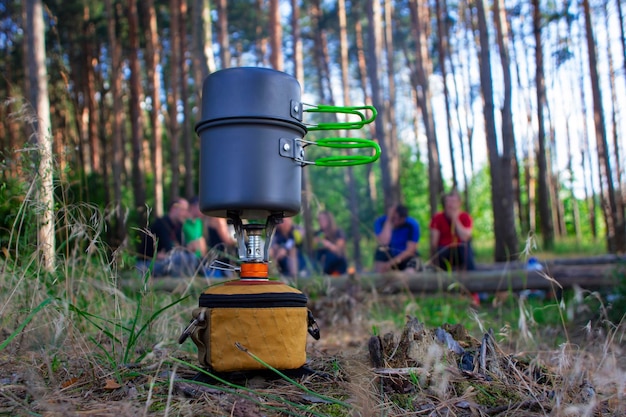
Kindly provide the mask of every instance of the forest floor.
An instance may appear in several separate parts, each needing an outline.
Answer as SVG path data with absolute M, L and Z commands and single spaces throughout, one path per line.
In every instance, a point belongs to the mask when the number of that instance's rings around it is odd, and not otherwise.
M 104 417 L 149 416 L 408 416 L 626 416 L 626 325 L 609 323 L 600 311 L 592 311 L 581 305 L 571 307 L 576 317 L 563 327 L 537 327 L 527 333 L 521 322 L 517 331 L 504 328 L 469 332 L 466 327 L 477 318 L 472 310 L 488 314 L 499 314 L 491 303 L 467 309 L 466 323 L 429 327 L 409 316 L 401 326 L 391 320 L 372 319 L 372 308 L 407 309 L 405 295 L 386 296 L 370 292 L 356 294 L 327 294 L 317 297 L 310 307 L 321 328 L 321 340 L 308 339 L 306 373 L 282 377 L 271 371 L 256 374 L 230 375 L 224 382 L 198 372 L 196 355 L 176 344 L 172 335 L 155 346 L 142 362 L 107 371 L 97 359 L 107 348 L 108 339 L 102 333 L 94 346 L 94 337 L 71 332 L 57 348 L 38 349 L 30 332 L 16 339 L 10 347 L 0 352 L 0 416 L 100 416 Z

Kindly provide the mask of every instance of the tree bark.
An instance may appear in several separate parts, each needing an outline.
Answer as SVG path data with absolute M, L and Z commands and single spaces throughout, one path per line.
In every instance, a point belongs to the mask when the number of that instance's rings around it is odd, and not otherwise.
M 313 215 L 311 209 L 312 190 L 309 173 L 309 169 L 302 169 L 302 215 L 305 235 L 303 244 L 305 253 L 310 260 L 313 255 L 312 249 L 313 247 Z M 304 82 L 303 51 L 300 24 L 300 0 L 291 0 L 292 14 L 291 13 L 292 40 L 294 47 L 293 56 L 294 76 L 299 83 L 302 89 Z
M 512 87 L 511 64 L 509 52 L 509 29 L 503 0 L 494 0 L 494 16 L 496 32 L 496 36 L 502 69 L 504 93 L 504 99 L 501 110 L 502 123 L 501 127 L 502 135 L 502 149 L 501 162 L 502 168 L 507 175 L 502 178 L 503 182 L 510 182 L 512 191 L 512 200 L 509 204 L 513 207 L 517 207 L 519 212 L 519 204 L 520 200 L 519 195 L 518 180 L 518 166 L 516 154 L 516 145 L 513 120 L 512 101 Z M 515 226 L 515 210 L 513 210 L 514 219 L 507 221 Z M 508 188 L 507 183 L 503 185 Z
M 186 59 L 188 49 L 186 32 L 187 33 L 186 25 L 188 13 L 188 7 L 187 0 L 180 0 L 179 26 L 180 34 L 178 39 L 180 52 L 179 57 L 180 79 L 180 94 L 182 106 L 183 118 L 181 137 L 183 148 L 184 168 L 183 166 L 184 178 L 184 194 L 186 198 L 190 198 L 196 195 L 197 191 L 194 180 L 197 170 L 193 168 L 197 165 L 193 157 L 192 133 L 191 130 L 192 123 L 190 93 L 188 84 L 190 71 L 187 57 Z
M 619 133 L 620 129 L 620 125 L 618 121 L 618 116 L 620 104 L 617 99 L 616 92 L 616 86 L 614 62 L 612 50 L 610 47 L 606 49 L 608 65 L 608 73 L 611 102 L 611 129 L 612 133 L 613 157 L 615 169 L 615 181 L 617 185 L 615 189 L 616 199 L 618 210 L 624 210 L 624 198 L 622 188 L 626 186 L 623 175 L 624 173 L 622 162 L 622 156 Z M 608 1 L 605 0 L 603 9 L 604 15 L 604 22 L 606 28 L 610 27 L 608 5 Z
M 349 166 L 346 169 L 346 184 L 348 191 L 348 200 L 350 215 L 350 234 L 352 238 L 353 253 L 352 256 L 357 270 L 361 270 L 362 266 L 361 251 L 360 241 L 361 241 L 359 218 L 359 204 L 353 167 Z M 347 16 L 345 0 L 338 0 L 339 40 L 340 55 L 341 81 L 344 106 L 351 106 L 349 78 L 349 67 L 347 25 Z M 352 151 L 348 149 L 346 151 L 349 155 Z
M 394 58 L 393 19 L 394 9 L 392 0 L 384 0 L 384 44 L 386 56 L 387 70 L 387 87 L 385 107 L 387 111 L 386 118 L 388 128 L 387 132 L 388 142 L 388 148 L 387 148 L 392 184 L 397 184 L 397 189 L 393 198 L 398 202 L 402 202 L 403 198 L 401 191 L 400 184 L 399 139 L 396 118 L 396 85 L 395 81 L 396 71 L 394 62 Z
M 622 52 L 622 62 L 624 74 L 626 77 L 626 29 L 624 23 L 624 16 L 622 6 L 622 0 L 615 0 L 619 24 L 620 32 L 620 44 Z
M 263 21 L 264 19 L 264 6 L 265 0 L 255 0 L 255 42 L 255 50 L 256 62 L 258 66 L 267 66 L 266 51 L 267 53 L 267 37 L 265 33 Z
M 107 27 L 108 31 L 109 49 L 111 57 L 110 86 L 110 91 L 113 103 L 112 125 L 111 138 L 112 160 L 111 160 L 113 180 L 113 204 L 116 215 L 114 216 L 115 221 L 113 238 L 117 243 L 122 241 L 126 233 L 122 207 L 123 165 L 124 158 L 123 145 L 123 119 L 122 82 L 122 72 L 121 67 L 122 63 L 121 50 L 121 46 L 117 37 L 117 14 L 112 0 L 105 0 L 106 13 L 108 18 Z
M 437 28 L 437 46 L 439 58 L 439 64 L 442 80 L 445 110 L 446 114 L 446 125 L 450 158 L 450 162 L 452 173 L 453 189 L 458 188 L 458 181 L 456 169 L 457 161 L 455 157 L 455 153 L 452 128 L 452 116 L 450 106 L 450 95 L 448 87 L 446 63 L 449 55 L 448 46 L 447 27 L 447 16 L 443 11 L 447 9 L 446 4 L 446 0 L 437 0 L 435 4 Z
M 132 180 L 135 206 L 138 216 L 138 224 L 142 225 L 146 224 L 147 219 L 146 206 L 145 171 L 143 149 L 143 130 L 142 111 L 140 107 L 140 102 L 142 98 L 141 73 L 139 58 L 140 43 L 139 42 L 139 20 L 136 0 L 130 0 L 128 4 L 127 14 L 128 22 L 129 46 L 130 86 L 130 99 L 129 103 L 130 109 L 132 160 Z
M 609 252 L 626 252 L 626 241 L 623 206 L 617 198 L 613 181 L 604 121 L 604 113 L 597 69 L 597 58 L 589 1 L 583 0 L 582 2 L 585 19 L 585 30 L 588 53 L 588 60 L 594 107 L 594 121 L 596 141 L 598 152 L 598 157 L 600 180 L 604 190 L 603 196 L 606 228 L 607 228 L 607 243 Z
M 314 29 L 313 39 L 314 43 L 313 53 L 315 66 L 317 73 L 318 89 L 320 96 L 321 102 L 327 104 L 335 102 L 333 95 L 329 67 L 329 57 L 327 53 L 327 41 L 325 33 L 325 29 L 322 25 L 323 17 L 323 11 L 319 0 L 312 0 L 310 4 L 310 10 L 311 24 Z
M 219 53 L 222 69 L 229 68 L 231 59 L 229 38 L 228 25 L 227 4 L 227 0 L 217 0 L 218 28 L 217 26 L 218 43 L 220 47 Z
M 383 106 L 382 93 L 380 83 L 380 74 L 379 65 L 381 54 L 382 30 L 381 26 L 382 18 L 380 3 L 375 0 L 368 0 L 365 4 L 368 22 L 367 33 L 368 42 L 365 56 L 367 73 L 371 90 L 371 98 L 373 106 L 380 111 L 377 119 L 375 122 L 375 136 L 381 148 L 380 165 L 385 208 L 390 206 L 398 201 L 399 191 L 399 184 L 393 180 L 395 176 L 392 170 L 392 165 L 389 152 L 390 148 L 389 141 L 385 128 L 387 121 Z
M 168 125 L 170 145 L 170 157 L 171 181 L 169 195 L 170 202 L 180 195 L 180 126 L 178 120 L 178 108 L 180 96 L 180 64 L 181 60 L 180 55 L 180 11 L 180 0 L 169 0 L 171 16 L 170 17 L 170 44 L 174 46 L 170 51 L 170 80 L 171 80 L 167 103 L 168 109 Z
M 535 49 L 536 71 L 535 75 L 537 99 L 538 141 L 537 166 L 538 166 L 538 200 L 541 231 L 544 249 L 549 250 L 554 247 L 554 225 L 552 220 L 551 203 L 549 188 L 549 176 L 552 174 L 548 172 L 546 144 L 546 136 L 544 113 L 544 108 L 546 104 L 546 97 L 543 62 L 543 52 L 541 34 L 541 12 L 539 4 L 539 0 L 532 0 L 533 10 L 533 30 L 535 41 Z
M 209 0 L 193 0 L 191 9 L 192 21 L 192 52 L 193 66 L 195 82 L 198 87 L 196 89 L 197 104 L 201 109 L 201 96 L 202 84 L 205 78 L 211 73 L 215 71 L 215 63 L 212 48 L 213 41 L 212 32 L 211 10 Z
M 94 173 L 102 174 L 101 159 L 101 150 L 99 145 L 98 130 L 96 95 L 96 76 L 93 61 L 98 59 L 97 55 L 98 49 L 95 44 L 95 25 L 89 19 L 89 10 L 86 5 L 84 13 L 85 17 L 83 34 L 84 66 L 86 72 L 85 89 L 87 128 L 86 130 L 89 147 L 89 153 L 90 168 Z
M 279 71 L 284 71 L 284 66 L 282 50 L 282 27 L 280 19 L 279 0 L 270 0 L 269 11 L 270 44 L 271 49 L 270 58 L 270 65 L 275 69 Z
M 495 108 L 493 100 L 493 93 L 489 35 L 487 30 L 485 0 L 476 1 L 477 11 L 480 47 L 479 59 L 481 86 L 484 108 L 485 129 L 489 162 L 490 166 L 495 243 L 495 249 L 494 253 L 496 261 L 506 261 L 516 258 L 518 251 L 517 235 L 515 225 L 515 217 L 513 207 L 513 195 L 510 159 L 506 158 L 504 147 L 502 158 L 499 154 L 495 121 Z
M 40 267 L 47 272 L 53 272 L 55 267 L 55 229 L 53 176 L 54 172 L 49 98 L 46 61 L 45 30 L 43 15 L 43 6 L 41 0 L 26 0 L 24 4 L 26 20 L 24 29 L 26 37 L 27 53 L 25 61 L 29 81 L 28 86 L 29 98 L 35 112 L 35 119 L 33 128 L 35 132 L 34 139 L 37 150 L 37 178 L 38 230 L 38 247 L 40 251 Z
M 359 77 L 359 83 L 364 99 L 365 105 L 373 105 L 371 97 L 367 88 L 367 64 L 366 64 L 363 28 L 360 18 L 357 17 L 355 27 L 355 39 L 357 58 L 357 62 Z M 372 164 L 368 164 L 367 169 L 368 195 L 369 194 L 372 205 L 374 205 L 378 200 L 378 194 L 376 184 L 376 179 L 372 168 Z M 368 127 L 370 132 L 370 136 L 376 138 L 376 127 L 370 124 Z
M 432 66 L 429 55 L 427 34 L 430 30 L 429 16 L 426 2 L 422 0 L 413 0 L 409 3 L 412 25 L 412 34 L 415 41 L 417 53 L 415 64 L 415 72 L 412 76 L 413 85 L 421 112 L 427 141 L 428 155 L 429 189 L 430 216 L 432 217 L 438 210 L 438 206 L 443 190 L 443 182 L 432 105 L 429 78 L 432 73 Z
M 163 128 L 161 120 L 159 116 L 161 112 L 161 80 L 158 71 L 158 67 L 160 63 L 161 49 L 159 38 L 157 19 L 154 0 L 146 0 L 145 28 L 146 48 L 146 55 L 148 86 L 151 100 L 151 107 L 149 111 L 152 130 L 150 143 L 151 147 L 151 156 L 152 170 L 154 177 L 154 213 L 156 217 L 161 217 L 164 213 L 163 168 Z

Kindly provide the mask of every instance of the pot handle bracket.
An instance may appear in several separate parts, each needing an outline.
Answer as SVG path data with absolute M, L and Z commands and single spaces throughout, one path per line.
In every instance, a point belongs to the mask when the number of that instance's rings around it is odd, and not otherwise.
M 310 125 L 306 125 L 307 131 L 332 130 L 338 130 L 359 129 L 368 124 L 372 123 L 377 116 L 377 111 L 374 106 L 342 106 L 320 105 L 313 105 L 302 103 L 303 111 L 307 113 L 330 113 L 350 115 L 356 116 L 357 120 L 351 120 L 343 122 L 327 122 Z M 369 111 L 370 117 L 366 117 L 366 111 Z
M 303 166 L 310 165 L 334 167 L 359 165 L 372 163 L 379 159 L 381 151 L 379 144 L 375 141 L 370 139 L 356 138 L 332 137 L 311 141 L 301 138 L 279 138 L 279 155 L 289 158 Z M 345 130 L 360 129 L 364 126 L 373 122 L 378 114 L 374 106 L 347 106 L 313 105 L 303 103 L 297 110 L 310 113 L 325 113 L 344 114 L 353 120 L 342 122 L 328 122 L 311 125 L 306 125 L 307 131 L 336 130 Z M 345 150 L 344 154 L 321 157 L 314 161 L 305 161 L 305 146 L 314 145 L 328 148 Z M 353 154 L 352 149 L 370 149 L 370 153 Z M 366 111 L 370 113 L 369 117 L 366 116 Z

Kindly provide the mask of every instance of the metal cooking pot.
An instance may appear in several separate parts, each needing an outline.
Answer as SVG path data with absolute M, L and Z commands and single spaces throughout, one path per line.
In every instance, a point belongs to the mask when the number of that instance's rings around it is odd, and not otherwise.
M 229 217 L 228 212 L 236 213 L 240 218 L 255 219 L 266 219 L 269 215 L 294 216 L 299 212 L 301 205 L 301 172 L 303 165 L 304 149 L 300 141 L 308 132 L 302 120 L 301 88 L 296 79 L 285 73 L 266 68 L 248 67 L 240 67 L 221 70 L 211 74 L 204 80 L 202 102 L 202 118 L 195 128 L 201 140 L 199 208 L 207 215 L 219 217 Z

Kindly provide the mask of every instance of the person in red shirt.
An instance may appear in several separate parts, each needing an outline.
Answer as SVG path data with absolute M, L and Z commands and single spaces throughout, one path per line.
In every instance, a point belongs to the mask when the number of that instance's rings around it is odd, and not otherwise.
M 454 190 L 442 197 L 443 211 L 436 213 L 431 220 L 430 227 L 430 231 L 431 251 L 435 264 L 444 269 L 460 269 L 471 270 L 475 269 L 473 253 L 471 246 L 472 225 L 473 221 L 470 215 L 461 209 L 461 199 L 457 191 Z

